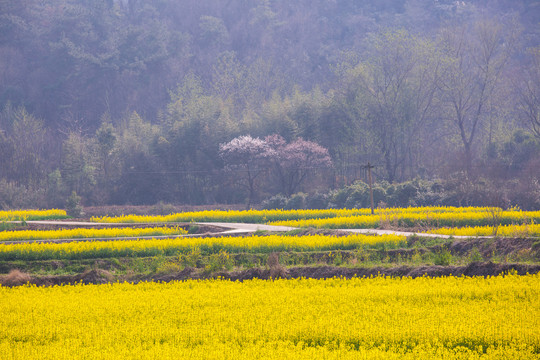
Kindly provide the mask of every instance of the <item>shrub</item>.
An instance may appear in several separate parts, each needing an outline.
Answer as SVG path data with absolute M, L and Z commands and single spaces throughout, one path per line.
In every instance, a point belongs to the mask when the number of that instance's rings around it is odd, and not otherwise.
M 280 194 L 278 194 L 262 202 L 262 208 L 265 209 L 284 209 L 286 206 L 287 202 L 287 198 L 284 196 Z
M 435 265 L 446 266 L 450 265 L 452 258 L 451 252 L 445 247 L 443 247 L 443 248 L 434 254 L 434 263 Z
M 324 209 L 328 208 L 329 200 L 329 196 L 325 194 L 320 193 L 316 193 L 308 196 L 306 200 L 306 208 L 309 209 Z
M 0 179 L 0 209 L 21 208 L 42 208 L 47 207 L 46 194 L 44 188 L 38 185 L 34 187 L 32 186 L 28 186 L 18 185 L 12 182 L 9 182 L 4 179 Z
M 84 214 L 83 209 L 80 203 L 81 201 L 81 197 L 77 195 L 77 194 L 74 190 L 71 195 L 68 198 L 66 202 L 66 211 L 69 216 L 77 218 L 83 215 Z
M 223 270 L 231 270 L 234 265 L 234 260 L 230 256 L 228 252 L 224 250 L 220 250 L 219 253 L 212 254 L 208 257 L 206 265 L 204 269 L 210 273 Z
M 162 274 L 166 274 L 178 272 L 182 270 L 182 266 L 177 263 L 169 261 L 159 263 L 156 269 L 156 273 Z
M 469 252 L 468 258 L 469 262 L 480 262 L 484 260 L 483 257 L 476 246 Z
M 200 248 L 196 247 L 194 247 L 186 254 L 179 254 L 178 256 L 178 260 L 182 265 L 192 267 L 200 267 L 202 264 L 202 256 Z
M 165 203 L 163 201 L 159 201 L 157 204 L 152 207 L 151 212 L 152 214 L 161 215 L 166 215 L 178 212 L 174 205 Z
M 304 209 L 305 209 L 306 205 L 306 199 L 307 195 L 303 193 L 297 193 L 293 195 L 292 195 L 290 199 L 287 202 L 285 209 L 289 210 Z

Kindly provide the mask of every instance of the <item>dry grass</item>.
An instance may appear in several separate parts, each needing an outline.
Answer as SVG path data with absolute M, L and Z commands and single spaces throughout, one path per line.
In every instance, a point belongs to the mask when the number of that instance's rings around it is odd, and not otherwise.
M 16 269 L 12 269 L 10 272 L 1 279 L 0 278 L 0 283 L 4 286 L 8 286 L 10 287 L 23 285 L 31 281 L 31 276 L 27 273 L 21 272 L 20 270 Z
M 274 252 L 269 255 L 267 261 L 267 266 L 269 267 L 270 273 L 270 277 L 275 279 L 276 278 L 286 278 L 288 274 L 287 270 L 284 266 L 279 263 L 279 253 Z

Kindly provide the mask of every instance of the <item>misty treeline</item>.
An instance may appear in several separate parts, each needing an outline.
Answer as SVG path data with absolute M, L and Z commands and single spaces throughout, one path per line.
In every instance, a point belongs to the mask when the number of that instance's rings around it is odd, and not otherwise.
M 84 205 L 173 203 L 194 204 L 258 202 L 279 194 L 288 196 L 297 191 L 321 194 L 366 179 L 363 167 L 369 161 L 380 189 L 407 182 L 403 189 L 418 183 L 427 193 L 451 189 L 453 201 L 463 205 L 505 201 L 529 208 L 540 207 L 540 4 L 536 1 L 356 0 L 152 0 L 0 0 L 0 207 L 62 207 L 73 190 L 82 197 Z M 240 162 L 225 154 L 226 145 L 248 137 L 256 143 L 279 138 L 282 154 L 307 154 L 311 148 L 330 157 L 319 163 L 280 161 L 264 162 L 259 155 Z M 256 166 L 257 179 L 250 179 L 247 165 Z

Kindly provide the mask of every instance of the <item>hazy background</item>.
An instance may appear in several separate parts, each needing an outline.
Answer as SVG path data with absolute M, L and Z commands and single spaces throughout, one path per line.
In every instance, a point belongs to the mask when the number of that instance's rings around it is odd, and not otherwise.
M 328 150 L 333 166 L 312 169 L 296 190 L 323 197 L 322 206 L 341 206 L 337 189 L 347 199 L 355 190 L 345 186 L 367 178 L 362 166 L 369 162 L 376 165 L 373 171 L 381 193 L 379 200 L 394 205 L 443 203 L 453 205 L 497 203 L 540 208 L 540 1 L 352 0 L 152 0 L 0 0 L 0 208 L 64 206 L 67 197 L 75 190 L 85 205 L 174 203 L 183 204 L 243 203 L 249 197 L 258 202 L 284 192 L 271 169 L 258 178 L 250 197 L 243 183 L 245 168 L 231 169 L 219 153 L 220 145 L 244 134 L 262 138 L 279 133 L 289 144 L 301 137 Z M 399 189 L 408 196 L 394 196 Z M 363 205 L 350 200 L 348 206 Z

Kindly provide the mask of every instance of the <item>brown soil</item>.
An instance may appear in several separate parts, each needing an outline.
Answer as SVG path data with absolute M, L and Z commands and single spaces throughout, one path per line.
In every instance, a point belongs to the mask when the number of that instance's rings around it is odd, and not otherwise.
M 472 263 L 467 266 L 431 266 L 413 267 L 403 266 L 387 268 L 383 267 L 359 268 L 353 268 L 326 266 L 304 267 L 294 267 L 286 269 L 286 273 L 275 276 L 273 273 L 273 268 L 268 269 L 256 268 L 232 272 L 220 272 L 209 277 L 218 277 L 234 281 L 239 281 L 248 280 L 256 278 L 260 279 L 281 278 L 302 278 L 325 279 L 336 277 L 350 278 L 355 277 L 387 276 L 396 277 L 413 277 L 413 278 L 425 276 L 433 277 L 450 276 L 494 276 L 514 271 L 519 275 L 532 274 L 540 272 L 540 265 L 508 264 L 497 264 L 490 262 L 483 263 Z M 178 273 L 160 276 L 148 279 L 154 281 L 167 281 L 208 278 L 204 274 L 196 271 L 196 269 L 190 268 Z
M 477 262 L 464 266 L 427 266 L 415 267 L 401 266 L 388 268 L 384 267 L 358 268 L 353 268 L 326 266 L 314 266 L 283 268 L 279 267 L 269 268 L 253 268 L 245 270 L 228 272 L 224 271 L 210 274 L 198 269 L 188 267 L 181 271 L 176 273 L 146 277 L 139 276 L 131 278 L 121 278 L 115 279 L 113 275 L 105 270 L 96 269 L 72 276 L 65 275 L 61 276 L 32 276 L 23 273 L 11 274 L 0 277 L 0 282 L 5 286 L 18 286 L 28 283 L 43 286 L 80 283 L 91 284 L 100 284 L 119 281 L 128 281 L 132 282 L 149 281 L 166 282 L 191 279 L 220 278 L 233 281 L 241 281 L 253 279 L 290 278 L 302 278 L 325 279 L 336 277 L 350 278 L 355 277 L 387 276 L 394 277 L 410 277 L 414 278 L 425 276 L 432 277 L 451 276 L 495 276 L 510 272 L 514 272 L 519 275 L 540 273 L 540 265 L 510 264 L 498 264 L 491 262 Z
M 452 254 L 465 255 L 471 252 L 476 247 L 482 255 L 487 257 L 493 255 L 494 253 L 500 255 L 506 255 L 527 249 L 531 249 L 535 239 L 529 238 L 476 238 L 478 239 L 454 240 L 448 248 Z
M 384 253 L 391 259 L 395 259 L 399 254 L 403 257 L 410 256 L 415 253 L 423 254 L 427 252 L 435 252 L 440 251 L 444 246 L 452 255 L 459 256 L 468 256 L 475 247 L 482 256 L 489 259 L 495 255 L 502 256 L 508 255 L 532 248 L 533 244 L 536 240 L 532 238 L 473 238 L 465 240 L 455 240 L 451 243 L 424 248 L 421 247 L 415 248 L 388 250 Z
M 81 282 L 87 284 L 100 284 L 104 283 L 113 282 L 114 276 L 109 272 L 105 270 L 99 269 L 93 269 L 85 272 L 79 275 L 73 276 L 73 282 L 77 282 L 77 283 Z

